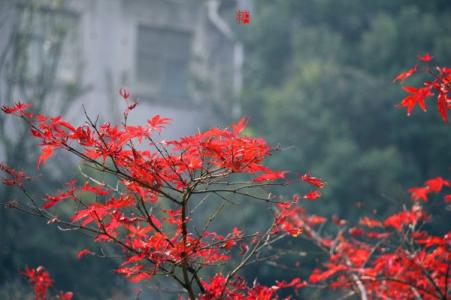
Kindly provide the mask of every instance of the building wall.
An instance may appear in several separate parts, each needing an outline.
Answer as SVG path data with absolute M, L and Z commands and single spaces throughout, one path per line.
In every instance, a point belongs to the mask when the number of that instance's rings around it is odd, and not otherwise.
M 139 109 L 131 113 L 129 123 L 143 124 L 156 113 L 174 120 L 162 138 L 168 139 L 194 133 L 197 129 L 219 124 L 212 111 L 213 102 L 219 103 L 223 110 L 229 108 L 235 92 L 232 86 L 235 42 L 228 37 L 210 20 L 208 7 L 205 0 L 67 0 L 68 7 L 55 7 L 52 0 L 0 0 L 0 59 L 5 52 L 6 65 L 16 64 L 14 44 L 16 34 L 31 34 L 37 37 L 28 47 L 29 60 L 23 84 L 11 83 L 18 78 L 11 78 L 8 70 L 0 68 L 0 107 L 16 101 L 33 102 L 35 106 L 43 105 L 42 111 L 47 114 L 62 114 L 74 124 L 84 124 L 83 105 L 92 117 L 100 116 L 100 121 L 105 120 L 119 122 L 125 105 L 118 93 L 120 88 L 127 87 L 140 102 Z M 178 49 L 183 53 L 190 53 L 188 66 L 190 77 L 187 96 L 180 99 L 171 99 L 152 94 L 145 82 L 139 83 L 137 76 L 138 28 L 140 24 L 153 28 L 188 33 L 191 37 L 188 49 Z M 35 170 L 35 156 L 38 148 L 35 143 L 16 134 L 19 130 L 17 120 L 0 116 L 0 134 L 8 134 L 15 143 L 0 143 L 0 161 L 7 161 L 16 167 L 19 163 Z M 39 63 L 52 60 L 53 52 L 46 49 L 51 44 L 43 26 L 45 19 L 49 16 L 57 16 L 67 33 L 63 46 L 57 69 L 55 82 L 45 94 L 46 101 L 39 98 L 43 87 L 36 78 L 42 70 Z M 70 160 L 75 158 L 58 153 L 58 163 L 52 164 L 53 178 L 64 178 L 71 167 Z M 37 4 L 34 21 L 26 28 L 16 28 L 21 23 L 18 17 L 20 10 L 31 3 Z M 75 97 L 67 97 L 67 88 L 80 85 L 82 92 Z M 155 296 L 146 290 L 143 299 L 164 299 L 165 295 Z M 63 103 L 67 98 L 70 103 Z M 1 223 L 6 220 L 0 217 Z
M 209 21 L 207 9 L 201 0 L 187 0 L 181 1 L 165 0 L 79 0 L 68 2 L 71 8 L 79 17 L 80 40 L 76 42 L 80 50 L 76 65 L 82 65 L 83 84 L 88 90 L 71 109 L 69 113 L 71 118 L 79 118 L 81 103 L 93 114 L 100 114 L 101 118 L 119 120 L 124 105 L 117 92 L 122 87 L 128 87 L 132 93 L 140 102 L 140 108 L 131 114 L 132 123 L 142 123 L 155 113 L 174 119 L 173 125 L 165 132 L 171 137 L 189 134 L 211 123 L 211 108 L 213 101 L 219 101 L 226 108 L 231 94 L 230 90 L 233 74 L 231 67 L 233 63 L 233 43 L 229 40 Z M 189 49 L 182 49 L 182 52 L 189 52 L 189 63 L 188 67 L 189 77 L 187 98 L 172 99 L 149 91 L 151 83 L 141 82 L 137 76 L 137 69 L 140 63 L 137 59 L 138 29 L 140 25 L 156 29 L 170 30 L 190 34 L 191 38 Z M 174 80 L 169 76 L 165 81 Z

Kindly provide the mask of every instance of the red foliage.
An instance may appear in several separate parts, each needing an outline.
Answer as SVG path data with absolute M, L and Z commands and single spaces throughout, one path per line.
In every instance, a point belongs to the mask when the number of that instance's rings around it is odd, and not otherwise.
M 382 223 L 380 221 L 372 219 L 367 217 L 363 217 L 360 221 L 360 225 L 363 225 L 369 227 L 369 228 L 382 227 Z
M 450 187 L 451 185 L 451 181 L 443 179 L 442 177 L 437 177 L 435 178 L 429 179 L 429 180 L 425 182 L 425 186 L 419 187 L 414 187 L 409 189 L 408 191 L 411 195 L 411 199 L 415 201 L 422 200 L 426 202 L 428 201 L 428 195 L 431 193 L 439 193 L 442 191 L 443 187 Z
M 395 77 L 393 81 L 401 81 L 405 80 L 414 74 L 417 70 L 417 65 L 415 65 L 415 66 L 408 70 L 401 73 Z
M 0 162 L 0 171 L 7 175 L 7 178 L 3 178 L 2 181 L 3 184 L 9 186 L 16 186 L 20 188 L 22 188 L 26 180 L 30 180 L 32 178 L 28 176 L 27 176 L 24 171 L 18 171 L 9 166 L 4 163 Z
M 73 125 L 58 117 L 35 115 L 27 111 L 28 105 L 18 105 L 3 110 L 25 119 L 30 127 L 31 135 L 40 141 L 41 153 L 37 162 L 38 169 L 58 150 L 67 151 L 76 155 L 100 173 L 95 177 L 88 177 L 88 181 L 79 184 L 73 180 L 67 184 L 67 188 L 52 195 L 45 195 L 41 206 L 45 211 L 50 223 L 62 223 L 67 226 L 94 233 L 96 242 L 108 242 L 117 245 L 124 255 L 116 272 L 135 282 L 152 279 L 156 275 L 167 275 L 184 288 L 190 298 L 213 299 L 219 294 L 227 298 L 252 299 L 273 299 L 280 288 L 301 288 L 307 284 L 299 279 L 287 283 L 279 282 L 270 288 L 256 283 L 250 287 L 237 274 L 263 247 L 267 241 L 287 235 L 296 237 L 303 233 L 303 223 L 300 217 L 304 213 L 298 202 L 299 196 L 287 201 L 270 195 L 263 198 L 251 191 L 273 185 L 286 185 L 288 172 L 283 170 L 273 170 L 263 165 L 264 161 L 271 151 L 265 140 L 242 135 L 247 123 L 244 118 L 230 128 L 215 128 L 176 140 L 156 142 L 152 135 L 160 132 L 171 120 L 155 115 L 143 126 L 131 126 L 127 124 L 128 114 L 137 104 L 130 105 L 130 92 L 122 88 L 120 94 L 126 103 L 124 122 L 120 127 L 107 123 L 96 125 L 87 115 L 87 123 L 79 126 Z M 208 226 L 201 230 L 195 229 L 191 223 L 193 218 L 203 218 L 193 214 L 195 197 L 213 193 L 226 200 L 231 194 L 267 202 L 276 210 L 272 226 L 264 233 L 247 234 L 235 228 L 223 235 L 208 230 Z M 217 275 L 209 281 L 203 278 L 201 271 L 220 264 L 231 263 L 232 254 L 238 246 L 242 261 L 226 275 Z M 75 210 L 69 220 L 54 214 L 53 207 L 64 202 Z M 14 178 L 12 184 L 22 186 L 23 176 L 5 166 L 1 169 Z M 112 175 L 119 181 L 116 187 L 108 186 L 100 177 L 103 172 Z M 303 180 L 319 188 L 323 188 L 324 184 L 320 179 L 305 174 Z M 249 176 L 247 181 L 234 182 L 232 176 L 237 173 Z M 303 197 L 314 201 L 320 196 L 319 191 L 313 191 Z M 96 254 L 88 249 L 83 249 L 76 255 L 79 259 L 88 254 Z M 207 223 L 214 221 L 215 215 L 209 217 Z
M 15 113 L 21 115 L 23 115 L 26 109 L 32 106 L 30 105 L 32 104 L 26 104 L 18 102 L 13 106 L 2 106 L 2 108 L 1 108 L 4 113 L 9 114 Z
M 377 232 L 378 236 L 373 232 L 368 232 L 366 228 L 353 227 L 349 232 L 352 238 L 347 238 L 340 233 L 332 244 L 318 234 L 310 235 L 319 245 L 326 246 L 328 251 L 331 255 L 323 270 L 317 268 L 308 279 L 313 284 L 327 281 L 329 287 L 356 290 L 372 299 L 414 299 L 420 297 L 424 299 L 446 299 L 449 295 L 449 289 L 447 281 L 451 259 L 450 251 L 451 243 L 451 232 L 443 237 L 432 236 L 421 230 L 421 224 L 426 220 L 423 210 L 415 204 L 411 210 L 400 212 L 386 218 L 384 222 L 387 231 Z M 380 228 L 381 222 L 364 217 L 362 224 L 366 227 L 373 226 Z M 375 243 L 367 238 L 375 238 L 379 241 Z M 396 229 L 391 233 L 390 228 Z
M 433 55 L 432 57 L 429 53 L 427 53 L 423 55 L 419 55 L 417 56 L 418 60 L 422 61 L 427 63 L 428 62 L 432 60 L 433 59 Z
M 23 275 L 27 277 L 29 281 L 33 286 L 35 297 L 36 300 L 43 300 L 47 299 L 47 293 L 49 289 L 53 284 L 54 282 L 50 275 L 43 266 L 40 266 L 36 268 L 31 268 L 27 267 L 23 273 Z M 61 292 L 57 295 L 56 299 L 63 300 L 71 300 L 73 296 L 73 292 Z
M 285 185 L 292 182 L 286 179 L 290 174 L 284 170 L 272 170 L 264 165 L 265 158 L 270 155 L 271 149 L 263 139 L 243 135 L 247 122 L 244 118 L 230 128 L 215 128 L 176 140 L 156 142 L 153 138 L 154 133 L 159 133 L 171 120 L 155 115 L 143 126 L 131 126 L 127 124 L 128 115 L 138 103 L 129 103 L 130 91 L 121 88 L 120 94 L 126 103 L 123 125 L 117 126 L 107 123 L 98 126 L 87 116 L 87 124 L 75 126 L 58 117 L 34 115 L 27 111 L 29 104 L 21 104 L 1 108 L 5 113 L 14 114 L 28 122 L 32 136 L 40 140 L 41 154 L 37 162 L 38 169 L 59 149 L 75 154 L 97 171 L 114 176 L 119 181 L 115 187 L 105 184 L 101 178 L 86 176 L 89 180 L 80 184 L 74 181 L 68 182 L 66 190 L 43 197 L 42 206 L 46 213 L 36 209 L 51 222 L 94 233 L 96 242 L 109 242 L 119 247 L 123 256 L 116 272 L 135 282 L 150 280 L 156 275 L 166 275 L 183 288 L 190 299 L 278 299 L 278 290 L 287 288 L 317 287 L 321 284 L 360 295 L 362 299 L 448 299 L 450 295 L 451 233 L 440 236 L 432 235 L 423 229 L 423 225 L 431 220 L 424 207 L 432 193 L 440 193 L 451 185 L 451 181 L 438 177 L 427 180 L 423 186 L 410 188 L 409 192 L 414 203 L 382 220 L 366 217 L 361 218 L 358 225 L 348 227 L 348 221 L 333 217 L 330 226 L 336 226 L 336 235 L 325 234 L 327 218 L 308 214 L 300 204 L 301 197 L 296 194 L 288 200 L 268 194 L 261 196 L 261 191 L 273 185 Z M 328 256 L 327 261 L 310 275 L 308 282 L 295 278 L 289 282 L 277 281 L 273 286 L 263 286 L 255 280 L 251 285 L 237 274 L 268 245 L 286 235 L 309 239 Z M 264 202 L 273 207 L 274 215 L 271 226 L 264 232 L 247 233 L 235 227 L 222 235 L 208 230 L 209 224 L 214 221 L 220 210 L 207 218 L 203 229 L 195 228 L 192 219 L 206 217 L 193 213 L 208 195 L 214 195 L 223 200 L 232 195 Z M 420 87 L 404 86 L 407 95 L 400 104 L 410 114 L 416 105 L 426 112 L 426 100 L 437 94 L 438 111 L 445 122 L 450 108 L 451 69 L 447 67 L 436 67 L 437 74 L 431 71 L 428 64 L 434 58 L 429 54 L 417 56 L 424 67 L 415 66 L 395 77 L 394 81 L 404 81 L 422 69 L 434 78 Z M 24 272 L 34 287 L 37 300 L 44 299 L 53 281 L 43 267 L 28 269 Z M 25 192 L 25 181 L 30 177 L 1 163 L 0 168 L 7 176 L 2 183 L 17 186 Z M 320 189 L 325 187 L 324 181 L 307 173 L 298 179 L 318 188 L 302 196 L 306 200 L 316 200 L 321 196 Z M 66 220 L 54 214 L 52 207 L 62 202 L 74 203 L 72 217 Z M 79 259 L 86 255 L 96 253 L 84 248 L 76 255 Z M 73 294 L 60 292 L 59 299 L 71 299 Z M 248 177 L 246 181 L 234 181 L 234 174 Z M 203 272 L 212 268 L 214 276 L 207 279 Z M 219 274 L 215 268 L 219 265 L 226 265 Z M 446 202 L 451 201 L 451 193 L 443 197 Z M 235 265 L 232 256 L 237 256 Z
M 80 251 L 79 251 L 77 255 L 77 259 L 81 259 L 84 256 L 89 254 L 93 254 L 93 252 L 92 252 L 88 249 L 84 249 Z
M 425 64 L 424 68 L 421 68 L 424 72 L 432 77 L 432 81 L 426 81 L 423 83 L 423 87 L 417 87 L 405 86 L 404 89 L 409 95 L 404 98 L 399 105 L 401 107 L 405 107 L 407 110 L 407 115 L 410 115 L 417 103 L 423 111 L 426 111 L 426 107 L 425 100 L 430 97 L 435 95 L 434 92 L 437 92 L 437 107 L 440 115 L 444 122 L 448 122 L 447 112 L 451 107 L 451 98 L 450 94 L 451 90 L 451 68 L 447 67 L 435 67 L 435 73 L 428 64 L 433 58 L 428 52 L 427 54 L 416 57 Z M 404 81 L 418 71 L 418 67 L 416 64 L 414 67 L 402 73 L 395 77 L 394 81 Z
M 360 220 L 359 225 L 348 230 L 349 237 L 342 230 L 333 238 L 321 235 L 305 224 L 305 230 L 313 241 L 329 255 L 329 259 L 324 265 L 324 269 L 316 269 L 308 280 L 313 284 L 324 283 L 329 287 L 344 289 L 360 295 L 362 299 L 449 299 L 451 291 L 450 287 L 451 243 L 451 231 L 441 237 L 433 235 L 423 229 L 423 225 L 432 219 L 426 213 L 423 204 L 428 201 L 431 193 L 441 193 L 444 188 L 451 186 L 451 182 L 441 177 L 436 177 L 426 181 L 424 186 L 410 188 L 411 199 L 415 201 L 412 206 L 389 216 L 383 220 L 376 220 L 365 217 Z M 424 83 L 424 87 L 416 88 L 408 86 L 404 88 L 410 95 L 403 99 L 400 106 L 406 107 L 408 115 L 417 104 L 426 112 L 425 99 L 434 95 L 432 91 L 437 92 L 438 108 L 443 120 L 447 123 L 447 111 L 450 107 L 451 101 L 449 96 L 451 73 L 451 69 L 445 67 L 441 68 L 437 67 L 438 74 L 431 73 L 427 65 L 424 70 L 435 77 L 433 81 Z M 419 70 L 416 66 L 396 76 L 395 81 L 403 81 Z M 426 64 L 433 58 L 428 53 L 417 58 Z M 449 201 L 450 195 L 446 195 L 444 201 Z M 368 231 L 370 229 L 378 231 Z
M 300 177 L 301 180 L 310 184 L 318 188 L 324 188 L 326 184 L 320 178 L 314 177 L 307 173 L 301 176 Z
M 321 195 L 320 191 L 316 190 L 310 192 L 305 195 L 304 194 L 304 199 L 311 200 L 317 200 Z

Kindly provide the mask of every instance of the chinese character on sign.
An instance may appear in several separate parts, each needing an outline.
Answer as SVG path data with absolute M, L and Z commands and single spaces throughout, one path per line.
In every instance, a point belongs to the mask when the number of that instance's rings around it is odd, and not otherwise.
M 236 15 L 236 22 L 239 24 L 250 24 L 250 20 L 251 16 L 249 11 L 247 10 L 237 10 Z

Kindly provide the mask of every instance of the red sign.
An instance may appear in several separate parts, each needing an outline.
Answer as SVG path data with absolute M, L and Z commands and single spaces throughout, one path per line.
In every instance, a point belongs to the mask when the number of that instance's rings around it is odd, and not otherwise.
M 237 10 L 236 15 L 236 22 L 239 24 L 250 24 L 250 20 L 251 16 L 249 11 L 247 10 Z

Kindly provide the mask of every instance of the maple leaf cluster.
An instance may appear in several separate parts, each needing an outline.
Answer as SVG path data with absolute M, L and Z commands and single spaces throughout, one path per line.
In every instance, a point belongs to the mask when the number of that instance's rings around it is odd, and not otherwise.
M 31 177 L 27 176 L 24 171 L 18 171 L 4 163 L 0 162 L 0 171 L 1 171 L 7 175 L 7 178 L 2 179 L 2 182 L 4 185 L 11 186 L 23 187 L 24 181 L 31 180 Z
M 237 276 L 233 281 L 219 273 L 208 281 L 204 282 L 204 284 L 207 292 L 198 299 L 202 300 L 225 299 L 267 300 L 274 299 L 278 299 L 276 292 L 286 288 L 291 288 L 298 289 L 307 286 L 307 282 L 302 281 L 298 277 L 289 282 L 282 281 L 278 281 L 272 286 L 266 286 L 259 284 L 255 281 L 251 287 L 249 287 L 245 280 Z M 230 281 L 230 288 L 226 288 L 226 286 Z
M 297 182 L 306 182 L 314 188 L 303 195 L 295 194 L 289 199 L 271 194 L 268 188 L 292 183 L 290 171 L 269 169 L 263 162 L 273 152 L 264 139 L 242 135 L 248 122 L 244 118 L 229 128 L 215 128 L 176 140 L 161 140 L 160 133 L 171 120 L 157 115 L 150 118 L 145 126 L 132 126 L 127 123 L 129 113 L 138 106 L 127 89 L 121 89 L 120 94 L 126 105 L 121 126 L 93 121 L 85 111 L 87 123 L 77 126 L 59 118 L 29 113 L 30 105 L 19 103 L 10 107 L 1 107 L 5 113 L 16 115 L 28 124 L 32 135 L 40 141 L 41 153 L 37 161 L 38 169 L 58 150 L 66 151 L 80 157 L 84 164 L 97 171 L 95 176 L 84 175 L 86 182 L 68 181 L 60 191 L 42 196 L 38 201 L 27 194 L 35 208 L 32 212 L 64 227 L 86 231 L 96 242 L 113 244 L 121 250 L 120 264 L 116 271 L 133 282 L 141 282 L 162 275 L 170 278 L 185 290 L 188 299 L 279 299 L 278 291 L 285 289 L 324 288 L 340 289 L 348 292 L 347 296 L 360 295 L 361 299 L 450 299 L 451 231 L 441 236 L 431 234 L 423 228 L 431 218 L 425 208 L 431 193 L 438 194 L 451 186 L 451 181 L 440 177 L 431 178 L 422 186 L 408 189 L 413 204 L 383 219 L 364 217 L 354 226 L 336 216 L 330 220 L 323 216 L 308 214 L 302 204 L 303 200 L 316 201 L 327 184 L 322 179 L 309 174 L 297 175 Z M 289 281 L 277 281 L 271 286 L 262 285 L 256 280 L 250 284 L 238 274 L 270 245 L 285 236 L 299 237 L 312 241 L 327 257 L 326 261 L 312 272 L 307 281 L 297 277 Z M 266 231 L 250 233 L 236 227 L 221 233 L 209 230 L 210 225 L 221 211 L 223 203 L 214 214 L 207 216 L 197 213 L 197 208 L 212 195 L 225 203 L 233 196 L 264 203 L 272 208 L 273 219 Z M 437 74 L 432 72 L 428 64 L 433 57 L 427 54 L 417 58 L 424 63 L 422 69 L 435 78 L 420 87 L 403 87 L 408 94 L 400 104 L 410 114 L 416 105 L 426 112 L 426 99 L 437 94 L 438 110 L 443 120 L 447 122 L 447 111 L 450 107 L 451 68 L 436 67 Z M 35 269 L 26 269 L 25 273 L 34 287 L 37 300 L 44 299 L 53 281 L 45 270 L 41 267 Z M 0 170 L 6 175 L 3 184 L 19 187 L 24 193 L 31 176 L 0 163 Z M 395 77 L 394 81 L 404 81 L 420 70 L 415 66 Z M 63 202 L 74 210 L 69 218 L 57 214 L 57 207 Z M 99 255 L 95 249 L 83 249 L 78 252 L 77 258 Z M 322 226 L 331 224 L 338 233 L 329 234 Z M 194 221 L 205 219 L 204 228 L 197 228 Z M 72 299 L 72 293 L 60 293 L 60 299 Z M 115 178 L 115 184 L 103 179 L 105 175 Z M 444 196 L 445 203 L 451 202 L 451 193 Z M 31 207 L 15 204 L 15 208 L 25 209 Z
M 52 286 L 54 282 L 50 275 L 42 265 L 36 268 L 32 268 L 26 267 L 24 271 L 23 270 L 23 275 L 27 278 L 29 282 L 33 287 L 34 292 L 35 296 L 35 300 L 44 300 L 48 299 L 47 297 L 47 293 L 50 287 Z M 66 292 L 60 291 L 55 297 L 54 299 L 61 300 L 70 300 L 74 297 L 72 292 Z
M 446 299 L 449 295 L 449 285 L 448 280 L 450 263 L 451 231 L 443 236 L 435 236 L 422 229 L 423 224 L 430 219 L 418 202 L 409 209 L 391 215 L 382 221 L 365 217 L 361 219 L 359 225 L 346 230 L 344 228 L 333 238 L 321 235 L 309 226 L 305 226 L 306 236 L 311 239 L 330 256 L 324 267 L 315 269 L 308 279 L 311 284 L 325 283 L 330 287 L 335 289 L 339 288 L 352 291 L 358 290 L 360 295 L 365 295 L 371 299 Z
M 437 194 L 441 192 L 444 187 L 451 187 L 451 181 L 443 179 L 442 177 L 436 177 L 426 181 L 424 186 L 411 188 L 407 191 L 411 194 L 411 199 L 415 201 L 421 200 L 427 202 L 429 198 L 427 197 L 431 193 L 435 193 Z M 444 195 L 444 200 L 447 202 L 451 202 L 451 194 Z
M 394 82 L 398 81 L 402 82 L 410 77 L 419 71 L 422 71 L 432 77 L 432 81 L 425 81 L 422 87 L 403 86 L 403 89 L 409 94 L 401 102 L 398 106 L 406 108 L 408 117 L 411 113 L 417 104 L 423 111 L 427 111 L 425 100 L 428 98 L 437 94 L 437 107 L 440 115 L 444 122 L 448 122 L 448 117 L 447 113 L 451 108 L 451 68 L 447 67 L 435 67 L 435 71 L 428 65 L 433 58 L 429 53 L 417 56 L 418 60 L 422 62 L 423 66 L 420 67 L 417 65 L 401 73 L 394 78 Z
M 86 123 L 78 126 L 71 124 L 59 116 L 53 117 L 30 113 L 28 104 L 17 104 L 11 107 L 2 107 L 3 111 L 23 119 L 29 126 L 31 135 L 39 140 L 41 153 L 37 160 L 37 169 L 41 168 L 57 151 L 66 151 L 79 157 L 89 167 L 98 171 L 98 176 L 94 177 L 83 174 L 87 180 L 81 183 L 70 179 L 60 191 L 47 194 L 32 204 L 43 203 L 33 212 L 49 219 L 50 223 L 86 231 L 96 242 L 113 244 L 119 247 L 123 255 L 117 272 L 133 282 L 151 280 L 154 276 L 165 275 L 177 282 L 187 293 L 189 298 L 214 299 L 218 293 L 226 298 L 241 299 L 274 299 L 279 289 L 287 288 L 299 289 L 307 284 L 298 277 L 289 283 L 279 282 L 270 287 L 255 283 L 250 287 L 237 273 L 244 267 L 275 238 L 291 235 L 295 237 L 301 235 L 303 226 L 299 216 L 304 213 L 297 195 L 289 201 L 266 192 L 270 186 L 289 184 L 287 171 L 270 169 L 264 165 L 265 158 L 271 155 L 271 149 L 264 139 L 242 135 L 247 123 L 244 118 L 229 128 L 215 128 L 176 140 L 161 140 L 160 132 L 171 121 L 158 115 L 151 117 L 145 126 L 128 125 L 127 120 L 130 113 L 137 106 L 137 102 L 132 102 L 129 90 L 121 89 L 120 94 L 126 104 L 123 123 L 119 126 L 108 123 L 99 124 L 91 119 L 86 112 Z M 262 233 L 246 233 L 236 228 L 222 234 L 207 229 L 216 216 L 199 216 L 194 213 L 198 205 L 202 204 L 201 198 L 211 194 L 226 202 L 232 195 L 266 203 L 274 209 L 274 219 L 268 230 Z M 223 276 L 218 274 L 209 281 L 202 276 L 202 271 L 207 268 L 232 262 L 232 253 L 238 253 L 238 264 Z M 317 188 L 301 198 L 308 200 L 317 200 L 325 183 L 320 179 L 306 174 L 299 177 L 299 182 L 306 182 Z M 15 185 L 24 190 L 23 181 L 26 175 L 2 165 L 2 169 L 8 177 L 3 180 L 6 184 Z M 74 210 L 69 219 L 56 213 L 58 206 L 63 202 Z M 76 255 L 79 259 L 87 255 L 97 256 L 95 249 L 83 249 Z M 193 219 L 208 219 L 204 228 L 194 228 Z M 115 185 L 106 183 L 102 174 L 111 175 L 117 180 Z M 235 180 L 236 174 L 248 177 L 247 181 Z
M 449 299 L 451 295 L 450 281 L 451 251 L 451 232 L 449 231 L 441 236 L 434 235 L 423 229 L 424 225 L 433 218 L 426 213 L 424 206 L 428 201 L 431 194 L 439 194 L 451 186 L 451 181 L 439 176 L 428 180 L 421 186 L 408 189 L 413 202 L 411 206 L 380 220 L 367 217 L 361 218 L 358 225 L 347 229 L 347 222 L 343 220 L 333 220 L 339 230 L 337 235 L 328 235 L 315 230 L 314 223 L 307 223 L 314 216 L 300 215 L 304 222 L 304 237 L 311 240 L 330 257 L 321 268 L 315 269 L 308 279 L 309 286 L 323 284 L 330 288 L 350 291 L 350 295 L 358 294 L 361 299 Z M 426 112 L 426 99 L 437 94 L 437 104 L 439 113 L 444 121 L 448 121 L 447 112 L 451 107 L 450 89 L 451 69 L 447 67 L 436 67 L 437 74 L 432 72 L 428 64 L 432 59 L 432 55 L 426 54 L 417 57 L 425 64 L 424 71 L 433 76 L 434 80 L 424 82 L 424 86 L 419 88 L 408 86 L 403 88 L 409 95 L 404 98 L 399 106 L 405 107 L 409 116 L 416 105 Z M 404 81 L 420 70 L 417 65 L 395 77 L 394 81 Z M 445 203 L 451 202 L 451 193 L 444 196 Z M 315 217 L 321 224 L 327 221 L 324 217 Z

